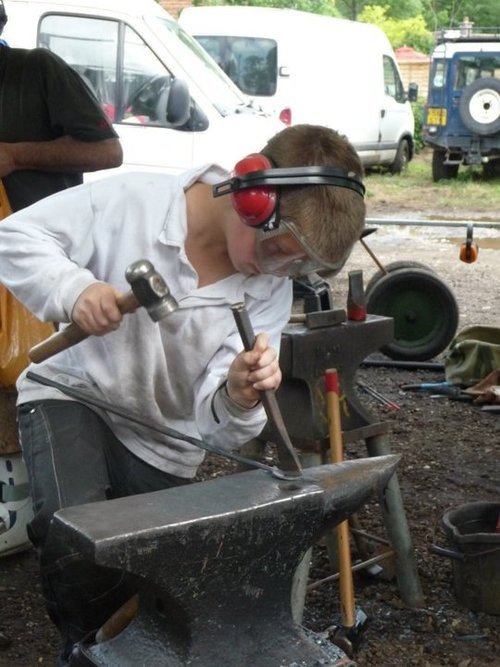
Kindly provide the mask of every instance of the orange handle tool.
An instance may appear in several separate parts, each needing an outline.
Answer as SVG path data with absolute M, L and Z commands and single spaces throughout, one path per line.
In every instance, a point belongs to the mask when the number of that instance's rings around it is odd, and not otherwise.
M 352 565 L 349 541 L 349 527 L 348 520 L 345 520 L 338 525 L 336 530 L 339 564 L 339 586 L 342 622 L 345 629 L 355 626 L 356 618 L 352 572 Z M 330 452 L 332 463 L 341 463 L 344 458 L 341 425 L 338 372 L 336 369 L 328 369 L 325 374 L 326 397 L 330 444 Z

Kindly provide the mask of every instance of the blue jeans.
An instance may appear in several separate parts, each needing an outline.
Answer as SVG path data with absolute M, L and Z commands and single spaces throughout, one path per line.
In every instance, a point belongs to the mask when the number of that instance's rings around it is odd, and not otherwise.
M 91 632 L 97 630 L 112 614 L 138 590 L 138 583 L 133 576 L 119 570 L 101 567 L 83 559 L 70 545 L 56 537 L 51 530 L 51 522 L 54 512 L 65 507 L 160 490 L 187 483 L 188 480 L 170 475 L 148 465 L 128 451 L 117 439 L 101 417 L 89 407 L 74 401 L 58 400 L 46 400 L 22 404 L 17 408 L 21 442 L 30 482 L 34 513 L 34 517 L 28 528 L 28 533 L 39 555 L 43 593 L 49 616 L 59 629 L 64 643 L 63 656 L 69 656 L 73 645 Z

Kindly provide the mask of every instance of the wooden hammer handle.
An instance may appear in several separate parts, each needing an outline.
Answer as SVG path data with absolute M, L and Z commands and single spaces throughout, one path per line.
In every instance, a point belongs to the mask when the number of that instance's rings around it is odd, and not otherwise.
M 350 628 L 355 625 L 356 619 L 351 554 L 349 540 L 349 527 L 348 520 L 343 520 L 336 528 L 339 566 L 339 585 L 341 612 L 342 621 L 344 628 Z M 344 459 L 343 443 L 339 397 L 338 369 L 328 369 L 325 374 L 327 414 L 330 442 L 330 453 L 332 463 L 341 463 Z
M 76 344 L 90 336 L 75 323 L 71 323 L 66 327 L 40 343 L 39 343 L 29 350 L 29 357 L 32 362 L 39 363 L 68 348 Z M 140 305 L 132 291 L 131 291 L 117 298 L 117 304 L 119 309 L 122 314 L 133 312 Z

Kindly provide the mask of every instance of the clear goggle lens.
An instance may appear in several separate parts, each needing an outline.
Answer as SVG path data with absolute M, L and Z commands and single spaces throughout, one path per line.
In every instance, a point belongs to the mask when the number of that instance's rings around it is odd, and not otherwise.
M 259 228 L 256 232 L 256 257 L 258 268 L 262 273 L 280 276 L 297 277 L 306 275 L 322 269 L 327 269 L 334 273 L 339 272 L 345 263 L 347 257 L 336 263 L 323 259 L 311 246 L 292 221 L 281 219 L 278 228 L 267 231 Z

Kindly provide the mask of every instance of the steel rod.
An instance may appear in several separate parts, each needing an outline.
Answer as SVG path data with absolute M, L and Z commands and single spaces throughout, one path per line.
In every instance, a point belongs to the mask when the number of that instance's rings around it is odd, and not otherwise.
M 459 220 L 455 221 L 441 220 L 425 220 L 403 219 L 390 219 L 366 218 L 365 223 L 369 225 L 398 226 L 419 226 L 442 227 L 466 227 L 471 224 L 477 228 L 496 229 L 500 228 L 500 222 L 482 222 L 470 220 Z
M 354 572 L 365 569 L 386 559 L 395 555 L 394 550 L 388 550 L 388 551 L 361 562 L 357 563 L 352 566 L 351 571 Z M 316 589 L 321 585 L 328 582 L 335 581 L 339 579 L 340 574 L 338 572 L 322 579 L 315 581 L 308 585 L 306 590 L 309 591 Z

